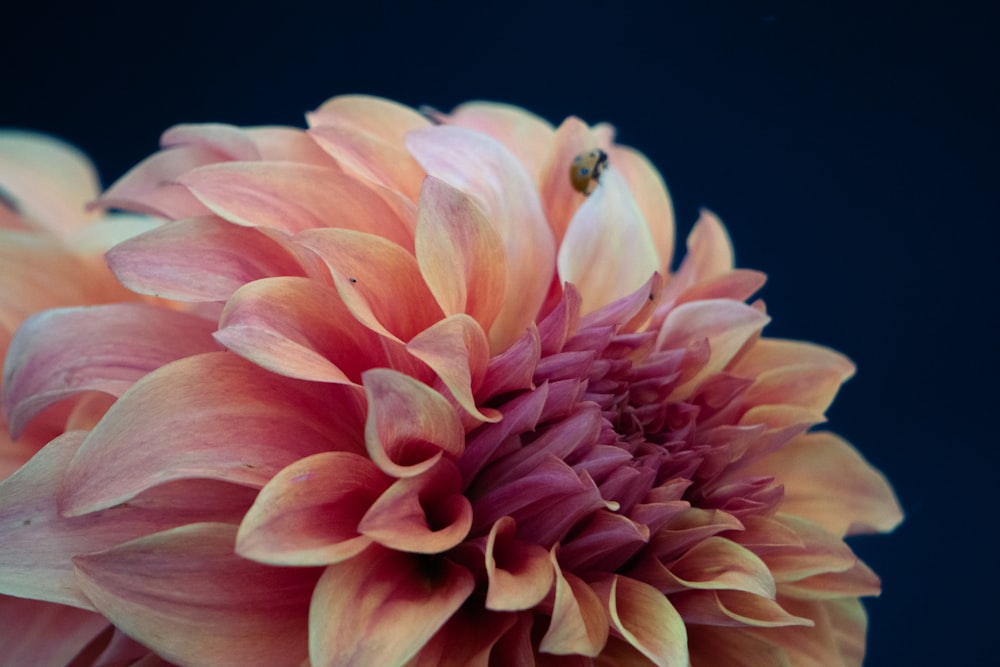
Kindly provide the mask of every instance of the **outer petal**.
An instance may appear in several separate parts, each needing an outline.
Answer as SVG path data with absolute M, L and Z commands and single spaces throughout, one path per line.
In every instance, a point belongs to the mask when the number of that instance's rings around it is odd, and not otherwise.
M 547 552 L 537 545 L 516 540 L 516 523 L 511 517 L 503 517 L 494 524 L 487 539 L 485 559 L 488 582 L 486 609 L 509 611 L 534 608 L 549 592 L 554 580 L 554 571 Z
M 387 369 L 371 369 L 362 376 L 368 399 L 368 414 L 365 429 L 365 439 L 369 456 L 382 470 L 395 477 L 408 477 L 418 475 L 434 466 L 444 454 L 458 458 L 464 449 L 464 432 L 455 410 L 441 395 L 413 378 Z
M 18 434 L 32 417 L 46 407 L 62 399 L 90 390 L 102 391 L 118 397 L 144 375 L 176 359 L 218 349 L 211 339 L 212 323 L 195 316 L 176 311 L 136 303 L 60 309 L 45 311 L 29 318 L 15 336 L 9 349 L 3 377 L 3 408 L 10 421 L 12 433 Z
M 0 626 L 3 630 L 0 634 L 0 659 L 6 666 L 31 665 L 35 667 L 64 667 L 71 664 L 74 657 L 101 633 L 110 628 L 108 621 L 99 614 L 52 603 L 6 596 L 0 596 Z
M 788 657 L 781 648 L 748 632 L 729 627 L 720 628 L 708 626 L 693 625 L 688 627 L 689 642 L 692 667 L 762 667 L 791 667 Z M 793 632 L 802 630 L 793 627 Z
M 419 205 L 415 247 L 421 274 L 445 314 L 467 313 L 479 323 L 488 332 L 503 304 L 507 267 L 502 237 L 486 217 L 481 208 L 471 197 L 435 177 L 428 177 L 423 184 Z
M 351 560 L 329 566 L 317 585 L 310 610 L 310 656 L 313 667 L 326 667 L 356 665 L 399 665 L 413 657 L 463 604 L 474 589 L 474 579 L 468 571 L 443 558 L 427 564 L 418 557 L 374 546 Z
M 581 312 L 585 314 L 635 291 L 660 269 L 660 261 L 648 224 L 621 175 L 611 167 L 604 173 L 596 190 L 585 200 L 571 220 L 558 252 L 558 267 L 560 281 L 573 283 L 583 298 Z
M 312 255 L 295 244 L 260 229 L 236 225 L 214 217 L 201 217 L 167 224 L 117 245 L 107 253 L 107 261 L 116 277 L 133 291 L 184 301 L 226 301 L 240 286 L 255 280 L 271 276 L 323 276 L 318 272 L 321 266 Z
M 712 280 L 729 272 L 733 269 L 734 254 L 728 234 L 721 222 L 715 215 L 704 209 L 687 238 L 687 252 L 678 270 L 673 276 L 664 293 L 662 315 L 666 312 L 684 292 L 699 283 Z
M 489 333 L 493 349 L 505 349 L 523 335 L 525 329 L 536 315 L 548 292 L 554 269 L 555 244 L 530 177 L 513 155 L 499 143 L 484 135 L 458 127 L 433 127 L 407 135 L 407 147 L 429 174 L 478 199 L 488 217 L 503 239 L 508 267 L 518 267 L 507 272 L 504 293 L 504 303 Z
M 629 643 L 657 665 L 664 667 L 686 667 L 689 663 L 687 635 L 683 620 L 665 596 L 654 588 L 644 583 L 623 576 L 615 576 L 593 585 L 604 601 L 613 626 Z
M 574 189 L 569 178 L 569 168 L 574 158 L 582 152 L 596 147 L 607 148 L 583 121 L 575 117 L 569 117 L 561 123 L 548 144 L 550 148 L 539 188 L 546 216 L 558 246 L 562 243 L 571 220 L 585 199 L 583 195 Z
M 552 617 L 548 629 L 539 646 L 539 651 L 559 655 L 576 654 L 593 657 L 599 654 L 607 642 L 609 631 L 609 619 L 600 598 L 588 584 L 571 573 L 562 571 L 556 559 L 556 547 L 550 551 L 550 559 L 554 570 L 556 587 Z
M 747 473 L 754 474 L 767 470 L 777 475 L 785 490 L 782 511 L 809 519 L 836 536 L 892 531 L 903 519 L 902 511 L 890 485 L 882 474 L 870 466 L 854 447 L 833 433 L 817 432 L 800 436 L 777 451 L 752 464 Z
M 323 565 L 344 560 L 361 552 L 371 543 L 371 539 L 358 533 L 358 523 L 381 493 L 391 484 L 391 479 L 383 473 L 367 458 L 351 452 L 323 452 L 297 461 L 284 469 L 265 485 L 241 524 L 236 543 L 236 552 L 247 558 L 276 565 Z
M 178 664 L 216 666 L 257 664 L 299 666 L 306 657 L 308 636 L 307 612 L 312 591 L 319 573 L 316 569 L 274 568 L 240 558 L 232 551 L 237 527 L 223 524 L 204 523 L 185 526 L 130 542 L 107 551 L 74 559 L 81 586 L 98 609 L 116 625 L 167 659 Z
M 622 174 L 640 209 L 649 227 L 654 246 L 660 259 L 660 271 L 668 276 L 673 253 L 675 224 L 673 207 L 665 184 L 660 174 L 648 159 L 635 149 L 626 146 L 616 145 L 609 148 L 609 163 Z
M 364 452 L 361 441 L 363 404 L 356 388 L 301 382 L 268 373 L 230 353 L 220 352 L 183 359 L 148 375 L 121 398 L 86 439 L 66 477 L 60 504 L 64 512 L 74 516 L 123 503 L 142 490 L 170 480 L 196 478 L 218 479 L 258 488 L 291 462 L 321 451 L 334 450 Z

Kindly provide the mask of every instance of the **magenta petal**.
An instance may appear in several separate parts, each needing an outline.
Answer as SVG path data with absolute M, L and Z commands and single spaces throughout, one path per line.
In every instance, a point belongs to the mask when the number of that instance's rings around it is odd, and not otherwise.
M 288 238 L 256 228 L 241 226 L 213 217 L 201 217 L 169 223 L 116 245 L 105 256 L 117 279 L 135 292 L 184 301 L 224 301 L 243 284 L 270 276 L 320 276 L 326 271 L 313 256 Z
M 372 541 L 359 533 L 358 526 L 362 518 L 381 493 L 390 485 L 391 479 L 383 473 L 367 458 L 351 452 L 324 452 L 297 461 L 281 471 L 263 488 L 241 524 L 236 547 L 240 555 L 261 562 L 279 565 L 322 565 L 345 560 L 365 549 Z
M 168 660 L 178 664 L 231 665 L 268 665 L 297 667 L 306 659 L 308 642 L 307 608 L 320 571 L 313 568 L 274 568 L 240 558 L 233 552 L 236 526 L 200 522 L 129 542 L 110 550 L 74 559 L 81 587 L 99 610 L 114 624 Z
M 0 663 L 10 666 L 29 665 L 36 667 L 62 667 L 72 664 L 73 658 L 101 633 L 110 628 L 109 621 L 99 614 L 48 602 L 4 596 L 0 596 L 0 654 Z
M 182 359 L 144 377 L 112 407 L 84 442 L 67 475 L 60 500 L 63 511 L 74 516 L 123 503 L 145 489 L 170 480 L 194 478 L 218 479 L 258 488 L 291 462 L 318 452 L 334 450 L 364 452 L 361 440 L 364 406 L 359 390 L 347 385 L 327 385 L 293 380 L 266 372 L 227 351 Z
M 32 316 L 21 327 L 10 345 L 3 381 L 3 406 L 14 434 L 19 433 L 33 416 L 46 407 L 62 399 L 90 390 L 100 391 L 119 396 L 145 374 L 176 359 L 218 349 L 211 339 L 212 323 L 189 314 L 137 303 L 48 310 Z
M 474 579 L 467 570 L 443 558 L 428 564 L 423 558 L 374 546 L 348 561 L 329 566 L 317 584 L 310 610 L 310 658 L 313 667 L 331 667 L 339 665 L 401 665 L 416 654 L 461 606 L 474 589 Z

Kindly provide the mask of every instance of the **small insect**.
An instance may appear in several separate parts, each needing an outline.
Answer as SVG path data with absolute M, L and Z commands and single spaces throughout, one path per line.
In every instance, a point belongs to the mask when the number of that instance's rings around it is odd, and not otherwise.
M 574 189 L 588 196 L 592 190 L 592 185 L 597 183 L 601 174 L 608 164 L 608 156 L 602 149 L 591 149 L 576 156 L 570 166 L 570 180 Z

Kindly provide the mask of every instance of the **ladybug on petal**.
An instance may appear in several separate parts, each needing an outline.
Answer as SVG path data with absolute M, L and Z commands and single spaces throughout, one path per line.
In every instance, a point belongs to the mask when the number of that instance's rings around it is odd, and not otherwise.
M 596 185 L 601 174 L 608 164 L 608 155 L 603 150 L 595 148 L 584 152 L 576 156 L 570 166 L 570 180 L 574 189 L 586 195 L 592 192 L 592 185 Z

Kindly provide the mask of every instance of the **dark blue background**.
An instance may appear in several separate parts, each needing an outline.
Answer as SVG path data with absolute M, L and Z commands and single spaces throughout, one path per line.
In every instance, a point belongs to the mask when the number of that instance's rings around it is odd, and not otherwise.
M 474 97 L 517 103 L 556 122 L 569 114 L 617 125 L 620 141 L 640 148 L 658 165 L 672 191 L 682 239 L 703 205 L 715 210 L 729 226 L 740 264 L 770 273 L 763 295 L 774 318 L 769 334 L 818 341 L 848 353 L 860 367 L 830 412 L 831 426 L 852 441 L 893 480 L 908 516 L 894 536 L 856 539 L 854 547 L 884 578 L 883 598 L 868 602 L 872 620 L 868 665 L 984 665 L 996 633 L 997 559 L 993 493 L 1000 476 L 994 409 L 997 397 L 996 244 L 998 18 L 994 2 L 794 2 L 747 0 L 670 3 L 654 11 L 623 1 L 499 4 L 412 2 L 405 6 L 371 0 L 352 6 L 297 7 L 295 3 L 66 5 L 39 2 L 4 10 L 1 42 L 0 125 L 40 129 L 76 142 L 96 160 L 107 184 L 156 148 L 159 133 L 174 122 L 209 121 L 302 125 L 302 114 L 336 93 L 365 92 L 444 109 Z

